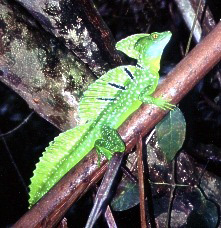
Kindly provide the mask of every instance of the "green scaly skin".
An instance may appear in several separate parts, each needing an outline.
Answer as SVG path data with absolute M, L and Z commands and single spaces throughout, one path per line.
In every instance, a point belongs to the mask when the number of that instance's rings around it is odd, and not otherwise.
M 131 57 L 137 59 L 137 66 L 121 66 L 109 71 L 89 87 L 85 93 L 80 103 L 80 116 L 84 124 L 61 134 L 49 145 L 36 167 L 34 175 L 31 179 L 29 204 L 31 206 L 37 202 L 56 183 L 73 167 L 95 147 L 98 153 L 104 155 L 109 159 L 111 158 L 113 153 L 126 151 L 124 143 L 116 131 L 121 125 L 133 112 L 139 108 L 142 103 L 154 104 L 163 109 L 172 109 L 174 106 L 161 98 L 153 98 L 151 95 L 155 90 L 158 84 L 159 77 L 160 59 L 164 48 L 168 42 L 171 36 L 171 32 L 164 32 L 162 33 L 142 34 L 131 35 L 117 43 L 116 48 L 122 51 Z

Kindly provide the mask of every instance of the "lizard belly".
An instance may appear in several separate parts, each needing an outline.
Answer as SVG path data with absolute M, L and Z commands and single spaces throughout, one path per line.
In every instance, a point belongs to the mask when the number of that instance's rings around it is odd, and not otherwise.
M 117 118 L 113 120 L 113 123 L 112 121 L 111 125 L 114 129 L 118 129 L 129 116 L 134 112 L 141 106 L 142 102 L 141 103 L 138 99 L 137 101 L 133 101 L 127 108 L 122 107 L 122 109 L 119 113 Z
M 115 103 L 112 103 L 108 105 L 106 109 L 103 111 L 103 115 L 99 118 L 98 124 L 101 125 L 107 125 L 112 128 L 114 129 L 118 129 L 125 120 L 135 111 L 139 108 L 142 103 L 142 102 L 137 99 L 132 100 L 128 100 L 125 102 L 120 99 Z

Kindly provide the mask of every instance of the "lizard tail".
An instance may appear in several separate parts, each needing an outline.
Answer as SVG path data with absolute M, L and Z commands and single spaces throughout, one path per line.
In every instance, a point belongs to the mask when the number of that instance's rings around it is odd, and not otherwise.
M 78 126 L 63 133 L 62 133 L 53 140 L 45 150 L 45 151 L 36 166 L 33 177 L 31 179 L 29 198 L 29 203 L 30 207 L 38 201 L 43 195 L 49 191 L 54 184 L 58 182 L 61 178 L 63 176 L 84 157 L 90 150 L 90 148 L 84 148 L 84 153 L 82 153 L 81 142 L 83 136 L 87 131 L 92 123 L 86 123 L 88 124 Z

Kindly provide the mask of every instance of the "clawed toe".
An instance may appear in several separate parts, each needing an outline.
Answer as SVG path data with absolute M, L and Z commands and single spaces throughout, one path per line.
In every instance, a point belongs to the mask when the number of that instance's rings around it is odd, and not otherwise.
M 175 105 L 168 102 L 164 103 L 166 104 L 163 104 L 161 108 L 164 110 L 169 109 L 169 110 L 173 110 L 176 106 Z

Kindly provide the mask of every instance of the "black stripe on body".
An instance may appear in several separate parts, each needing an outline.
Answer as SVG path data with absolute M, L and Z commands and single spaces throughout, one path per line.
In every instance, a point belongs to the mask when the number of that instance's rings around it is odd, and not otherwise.
M 142 66 L 137 63 L 136 66 L 137 67 L 141 69 L 144 69 Z
M 114 98 L 97 98 L 97 100 L 110 101 L 114 101 L 116 99 Z
M 109 85 L 116 88 L 121 90 L 125 90 L 126 88 L 125 87 L 118 84 L 112 83 L 108 83 Z
M 134 77 L 130 71 L 125 67 L 124 70 L 127 74 L 131 80 L 134 80 Z

